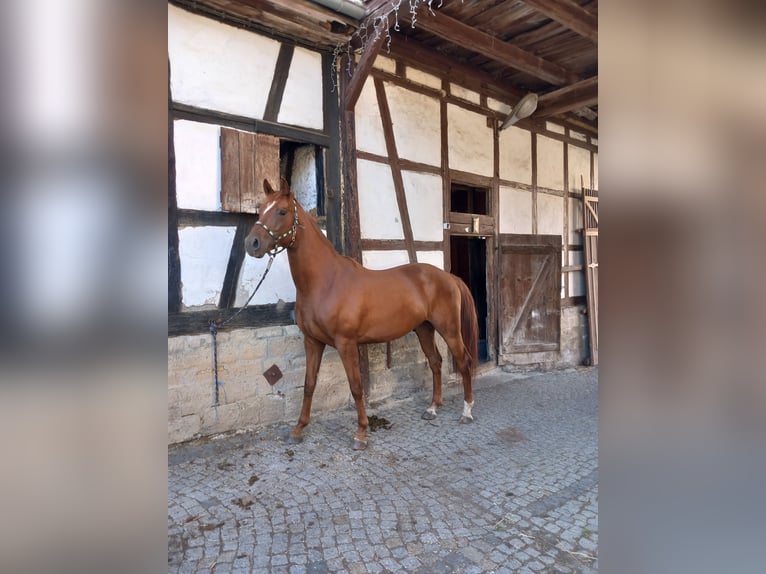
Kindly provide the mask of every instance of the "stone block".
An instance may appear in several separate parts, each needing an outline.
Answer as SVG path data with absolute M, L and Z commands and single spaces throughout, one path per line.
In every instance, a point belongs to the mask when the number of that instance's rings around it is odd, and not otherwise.
M 258 339 L 265 338 L 280 337 L 284 335 L 284 328 L 281 326 L 274 326 L 254 330 L 254 337 Z
M 189 440 L 199 436 L 201 428 L 201 419 L 197 414 L 187 415 L 168 420 L 168 444 L 173 444 Z
M 291 358 L 289 357 L 305 354 L 303 336 L 283 336 L 281 337 L 273 337 L 268 339 L 268 358 Z

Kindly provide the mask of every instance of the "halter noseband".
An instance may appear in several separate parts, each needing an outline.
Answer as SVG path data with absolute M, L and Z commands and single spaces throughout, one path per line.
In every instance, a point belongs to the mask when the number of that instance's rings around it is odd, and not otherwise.
M 274 241 L 274 247 L 266 252 L 273 258 L 278 254 L 294 245 L 299 224 L 297 206 L 297 202 L 294 196 L 293 198 L 294 210 L 294 215 L 292 227 L 290 229 L 278 236 L 264 223 L 259 220 L 254 223 L 262 227 Z M 279 242 L 283 239 L 292 234 L 292 238 L 290 242 L 287 246 L 280 246 Z

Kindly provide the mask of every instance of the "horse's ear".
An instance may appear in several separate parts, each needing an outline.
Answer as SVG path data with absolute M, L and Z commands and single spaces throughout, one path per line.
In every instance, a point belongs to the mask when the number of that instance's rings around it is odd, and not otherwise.
M 290 193 L 290 188 L 286 178 L 282 177 L 280 180 L 280 185 L 281 193 L 284 195 L 289 195 Z
M 274 193 L 274 189 L 271 186 L 267 178 L 264 178 L 263 183 L 263 187 L 264 193 L 268 196 L 272 195 Z

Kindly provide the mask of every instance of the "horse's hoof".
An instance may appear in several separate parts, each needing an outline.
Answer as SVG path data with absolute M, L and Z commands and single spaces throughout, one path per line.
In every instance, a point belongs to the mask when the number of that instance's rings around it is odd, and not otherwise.
M 473 417 L 460 416 L 459 423 L 463 424 L 467 424 L 475 422 Z
M 436 419 L 436 413 L 429 410 L 425 410 L 427 411 L 424 411 L 421 418 L 425 420 L 432 420 Z
M 296 436 L 292 434 L 288 434 L 287 442 L 290 444 L 299 444 L 303 442 L 303 437 L 301 436 Z
M 353 450 L 365 450 L 367 447 L 367 441 L 363 441 L 359 439 L 355 438 L 353 440 Z

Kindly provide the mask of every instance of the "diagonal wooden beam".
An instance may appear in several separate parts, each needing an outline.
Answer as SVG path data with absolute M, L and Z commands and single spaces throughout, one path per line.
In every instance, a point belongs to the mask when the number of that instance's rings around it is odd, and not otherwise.
M 393 128 L 393 124 L 383 81 L 376 77 L 374 82 L 387 151 L 392 174 L 401 223 L 406 247 L 410 263 L 417 263 L 417 258 L 412 227 L 409 214 L 402 174 Z
M 594 76 L 584 80 L 543 95 L 539 97 L 538 104 L 538 110 L 534 117 L 545 117 L 562 113 L 573 110 L 596 103 L 598 100 L 598 76 Z
M 271 86 L 266 105 L 263 117 L 264 120 L 276 122 L 277 120 L 288 77 L 295 46 L 285 43 L 281 43 Z
M 362 55 L 354 71 L 353 76 L 349 82 L 344 104 L 344 108 L 347 112 L 353 110 L 364 85 L 365 81 L 384 42 L 387 36 L 387 30 L 379 30 L 376 38 L 364 48 Z
M 526 73 L 555 85 L 562 85 L 576 82 L 580 79 L 572 72 L 554 63 L 544 59 L 498 38 L 467 25 L 438 11 L 432 15 L 426 10 L 420 10 L 420 16 L 417 21 L 417 26 L 447 41 L 460 46 L 473 52 L 478 53 L 512 68 Z
M 584 8 L 571 0 L 522 0 L 525 4 L 564 26 L 582 36 L 586 37 L 594 43 L 598 42 L 598 20 L 597 16 L 589 12 Z

